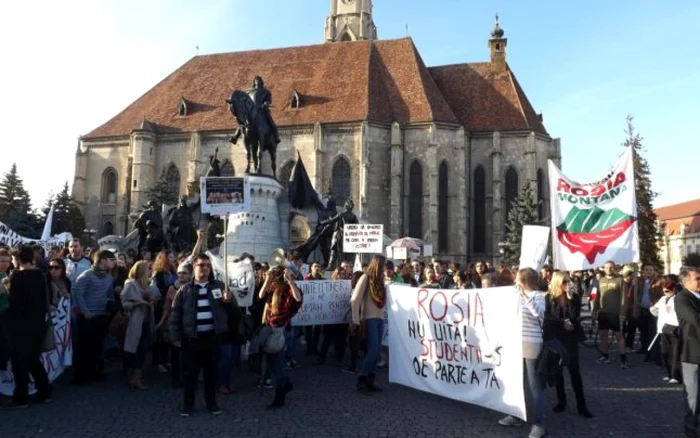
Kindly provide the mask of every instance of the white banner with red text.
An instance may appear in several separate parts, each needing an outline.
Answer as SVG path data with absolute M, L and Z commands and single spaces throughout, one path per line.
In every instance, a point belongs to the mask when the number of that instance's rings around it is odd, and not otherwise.
M 478 405 L 526 420 L 523 382 L 522 336 L 520 304 L 516 288 L 510 287 L 463 290 L 443 290 L 412 288 L 390 285 L 388 298 L 389 314 L 389 381 L 445 397 Z
M 73 354 L 71 336 L 70 317 L 70 299 L 62 298 L 59 302 L 56 310 L 52 311 L 52 316 L 54 327 L 55 348 L 50 351 L 42 353 L 40 359 L 42 364 L 48 375 L 49 381 L 52 382 L 62 374 L 65 368 L 72 365 L 72 356 Z M 0 376 L 0 394 L 8 396 L 12 396 L 14 389 L 14 380 L 11 370 L 11 361 L 6 374 Z M 29 394 L 33 394 L 35 391 L 34 384 L 30 382 Z
M 619 264 L 638 262 L 640 255 L 638 235 L 636 199 L 632 148 L 628 147 L 610 172 L 601 180 L 590 183 L 579 183 L 567 178 L 553 162 L 549 160 L 549 171 L 551 218 L 554 261 L 555 268 L 561 270 L 579 270 L 590 269 L 600 266 L 610 259 Z

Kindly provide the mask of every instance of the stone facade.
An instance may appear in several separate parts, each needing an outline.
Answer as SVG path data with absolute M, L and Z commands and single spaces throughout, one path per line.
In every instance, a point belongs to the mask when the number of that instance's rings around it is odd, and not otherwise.
M 662 237 L 659 243 L 659 255 L 664 265 L 664 272 L 678 274 L 683 264 L 683 259 L 690 254 L 700 254 L 700 199 L 672 205 L 655 209 L 657 216 L 657 225 Z

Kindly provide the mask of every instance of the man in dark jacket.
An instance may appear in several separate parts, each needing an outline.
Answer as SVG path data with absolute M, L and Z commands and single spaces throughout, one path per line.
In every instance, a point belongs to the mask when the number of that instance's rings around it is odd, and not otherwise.
M 29 373 L 33 378 L 38 391 L 35 400 L 47 403 L 51 402 L 51 388 L 46 371 L 40 361 L 42 342 L 45 334 L 48 305 L 47 287 L 44 275 L 34 265 L 34 252 L 32 247 L 23 245 L 12 250 L 13 264 L 19 268 L 10 275 L 9 315 L 9 335 L 12 345 L 11 360 L 15 382 L 15 388 L 12 401 L 5 407 L 10 408 L 27 408 L 29 400 L 28 395 Z
M 684 421 L 686 437 L 700 437 L 700 408 L 697 403 L 700 395 L 699 383 L 700 375 L 700 267 L 683 268 L 680 274 L 680 281 L 684 288 L 675 298 L 675 309 L 678 319 L 682 338 L 681 359 L 682 374 L 688 408 Z
M 226 307 L 233 299 L 231 294 L 225 288 L 224 284 L 215 280 L 210 280 L 211 261 L 207 255 L 199 254 L 193 260 L 194 278 L 190 283 L 184 285 L 177 293 L 174 300 L 170 322 L 170 334 L 173 345 L 182 349 L 183 373 L 185 382 L 183 407 L 180 416 L 189 417 L 194 411 L 194 399 L 198 375 L 203 369 L 205 399 L 208 409 L 213 416 L 223 413 L 216 403 L 216 373 L 220 351 L 220 337 L 228 334 L 228 327 Z

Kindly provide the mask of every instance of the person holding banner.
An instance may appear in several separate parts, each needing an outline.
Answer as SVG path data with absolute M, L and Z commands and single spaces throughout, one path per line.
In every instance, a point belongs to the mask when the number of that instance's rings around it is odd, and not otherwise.
M 357 390 L 364 395 L 370 395 L 376 392 L 382 392 L 381 388 L 375 385 L 376 369 L 383 337 L 384 309 L 386 302 L 386 292 L 384 278 L 384 266 L 387 259 L 381 255 L 375 255 L 353 291 L 351 299 L 352 319 L 353 324 L 350 332 L 357 332 L 361 323 L 364 321 L 367 341 L 367 348 L 361 372 L 358 377 Z
M 558 271 L 552 273 L 546 304 L 544 331 L 544 339 L 557 339 L 562 343 L 569 355 L 569 371 L 572 385 L 576 397 L 578 414 L 586 418 L 593 418 L 592 414 L 588 411 L 585 400 L 579 364 L 579 349 L 578 344 L 582 330 L 580 322 L 581 297 L 574 293 L 572 280 L 566 272 Z M 563 370 L 559 369 L 556 376 L 556 389 L 558 402 L 553 412 L 563 412 L 566 407 L 566 394 L 564 384 Z
M 547 392 L 545 376 L 538 372 L 538 359 L 543 349 L 542 321 L 544 320 L 546 306 L 544 293 L 538 290 L 540 280 L 537 272 L 531 268 L 523 268 L 518 271 L 516 278 L 516 288 L 519 290 L 522 316 L 522 337 L 523 355 L 525 368 L 534 406 L 533 410 L 532 427 L 528 438 L 542 438 L 546 434 L 544 426 L 544 415 L 547 403 Z M 517 426 L 521 424 L 521 420 L 509 415 L 498 421 L 501 426 Z

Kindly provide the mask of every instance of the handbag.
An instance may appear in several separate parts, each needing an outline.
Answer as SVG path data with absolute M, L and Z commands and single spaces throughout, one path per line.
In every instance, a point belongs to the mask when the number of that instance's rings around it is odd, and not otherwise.
M 285 338 L 284 327 L 271 327 L 263 324 L 259 329 L 255 337 L 251 341 L 251 352 L 258 353 L 261 349 L 264 354 L 277 354 L 282 351 L 285 345 Z
M 108 327 L 108 331 L 111 335 L 115 337 L 119 345 L 123 346 L 124 341 L 126 333 L 127 319 L 123 311 L 118 311 L 113 318 L 112 318 Z

